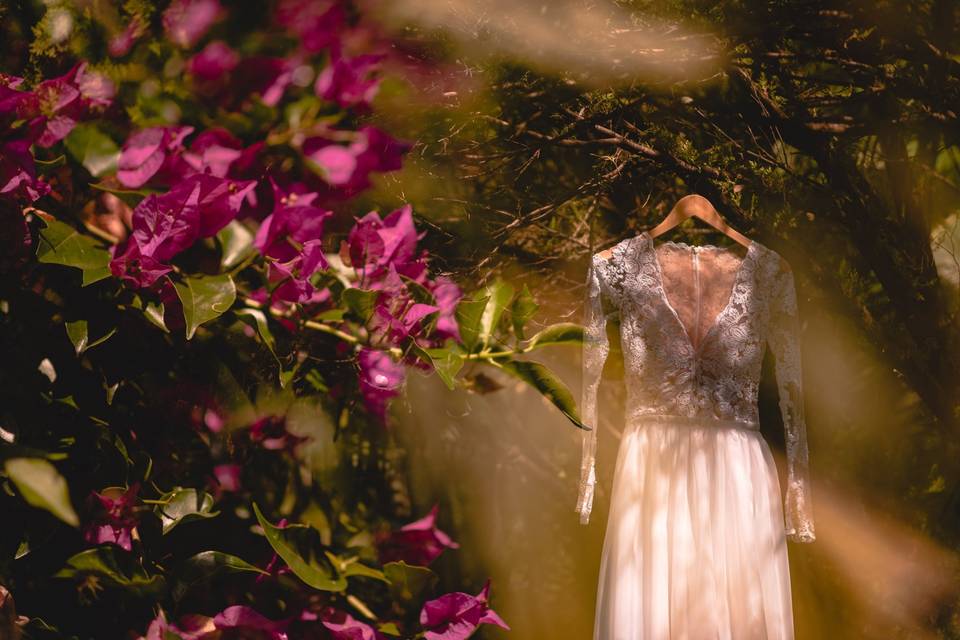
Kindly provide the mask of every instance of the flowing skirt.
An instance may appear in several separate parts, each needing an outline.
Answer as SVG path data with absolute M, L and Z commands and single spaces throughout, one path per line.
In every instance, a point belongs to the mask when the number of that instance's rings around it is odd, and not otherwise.
M 601 562 L 593 640 L 792 640 L 794 636 L 789 568 L 779 480 L 771 450 L 760 432 L 725 421 L 674 419 L 646 416 L 629 423 L 619 446 Z

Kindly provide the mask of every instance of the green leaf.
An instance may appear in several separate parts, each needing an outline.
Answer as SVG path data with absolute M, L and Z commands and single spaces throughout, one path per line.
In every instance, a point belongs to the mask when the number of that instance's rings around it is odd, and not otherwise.
M 402 603 L 419 602 L 424 594 L 432 590 L 438 582 L 438 576 L 428 567 L 407 564 L 403 561 L 386 563 L 383 567 L 383 572 L 390 584 L 390 591 L 394 598 Z
M 498 361 L 491 359 L 491 363 L 530 385 L 536 389 L 555 405 L 572 422 L 579 428 L 589 430 L 588 426 L 584 425 L 580 419 L 574 399 L 568 388 L 542 364 L 528 361 Z
M 46 227 L 40 230 L 37 254 L 39 262 L 65 265 L 83 270 L 83 282 L 84 286 L 109 276 L 110 253 L 90 236 L 82 234 L 71 226 L 57 220 L 45 220 Z
M 511 305 L 510 311 L 512 324 L 515 335 L 520 339 L 524 339 L 525 333 L 525 325 L 537 310 L 539 306 L 534 300 L 526 284 L 524 284 L 523 289 L 516 297 Z
M 450 390 L 456 389 L 456 376 L 464 364 L 464 361 L 460 354 L 459 349 L 443 347 L 444 348 L 422 348 L 415 344 L 413 348 L 424 359 L 432 365 L 441 379 Z
M 321 322 L 336 322 L 343 321 L 347 310 L 340 308 L 333 308 L 321 312 L 313 317 L 314 319 Z
M 41 458 L 30 458 L 22 457 L 7 459 L 4 464 L 5 472 L 13 481 L 28 504 L 46 510 L 65 522 L 75 527 L 79 526 L 79 519 L 71 503 L 67 482 L 50 462 Z
M 65 165 L 66 161 L 66 157 L 62 154 L 51 160 L 47 160 L 35 159 L 34 161 L 38 168 L 42 173 L 46 173 L 51 170 Z
M 407 276 L 400 274 L 401 279 L 405 284 L 410 295 L 414 302 L 419 303 L 436 306 L 437 302 L 432 292 L 420 283 Z
M 95 124 L 87 123 L 77 124 L 64 141 L 68 151 L 79 162 L 95 177 L 99 177 L 116 172 L 120 149 L 111 138 L 101 131 Z
M 480 332 L 480 339 L 484 347 L 488 346 L 495 333 L 503 312 L 513 297 L 515 290 L 512 285 L 502 280 L 498 280 L 486 289 L 489 298 L 489 302 L 484 309 L 481 319 Z
M 254 235 L 247 227 L 237 220 L 233 220 L 216 234 L 221 247 L 221 267 L 228 270 L 239 264 L 254 251 L 253 245 Z
M 211 276 L 188 276 L 183 283 L 175 283 L 176 292 L 182 303 L 186 324 L 186 339 L 191 339 L 199 326 L 218 317 L 230 308 L 236 298 L 236 289 L 233 279 L 226 274 Z
M 342 576 L 347 577 L 362 576 L 377 579 L 385 582 L 389 582 L 382 571 L 360 563 L 358 557 L 355 556 L 347 559 L 343 559 L 329 551 L 324 551 L 331 563 Z
M 573 323 L 558 323 L 549 326 L 540 331 L 531 338 L 525 348 L 529 350 L 542 346 L 553 344 L 582 343 L 583 337 L 583 326 Z
M 275 526 L 264 517 L 257 504 L 253 503 L 254 512 L 269 544 L 286 563 L 291 570 L 306 584 L 318 590 L 337 592 L 344 591 L 347 587 L 346 577 L 340 574 L 325 553 L 318 531 L 306 525 L 296 524 L 281 528 Z
M 458 302 L 455 313 L 462 342 L 468 353 L 472 353 L 477 345 L 481 331 L 481 322 L 489 297 L 485 297 L 478 300 L 474 300 L 463 298 Z
M 353 313 L 359 320 L 362 324 L 366 324 L 374 310 L 376 302 L 380 292 L 375 290 L 367 290 L 356 288 L 346 288 L 343 292 L 342 297 L 349 311 Z
M 248 308 L 237 309 L 236 313 L 240 320 L 256 329 L 262 341 L 273 356 L 282 374 L 282 363 L 276 353 L 276 342 L 274 336 L 270 330 L 267 318 L 264 312 L 258 309 Z M 285 386 L 285 381 L 280 374 L 279 379 L 282 388 Z
M 141 310 L 148 321 L 162 330 L 166 333 L 169 333 L 169 329 L 166 326 L 164 318 L 165 308 L 163 302 L 145 301 L 135 294 L 133 302 L 134 307 Z
M 153 192 L 146 190 L 128 190 L 115 188 L 101 183 L 90 183 L 90 187 L 98 190 L 110 193 L 116 196 L 130 207 L 136 207 L 142 200 Z
M 66 566 L 59 570 L 53 577 L 80 579 L 95 575 L 101 585 L 120 588 L 138 595 L 158 597 L 165 592 L 165 581 L 161 575 L 150 575 L 132 559 L 130 554 L 119 555 L 115 548 L 108 545 L 104 545 L 80 552 L 67 560 Z
M 207 582 L 216 575 L 222 573 L 238 574 L 245 573 L 254 573 L 269 575 L 266 571 L 255 566 L 238 557 L 222 552 L 210 550 L 196 554 L 185 560 L 176 573 L 176 581 L 171 590 L 171 594 L 174 600 L 180 600 L 193 588 Z
M 106 341 L 117 332 L 117 328 L 115 327 L 93 342 L 89 342 L 87 321 L 82 319 L 74 322 L 65 322 L 66 331 L 69 338 L 74 346 L 76 354 L 79 355 L 93 347 Z
M 178 488 L 161 496 L 158 500 L 156 511 L 162 522 L 162 531 L 165 535 L 175 528 L 178 524 L 192 520 L 211 518 L 220 514 L 216 511 L 212 511 L 214 503 L 213 497 L 204 491 L 199 493 L 193 488 L 186 489 Z
M 74 346 L 75 352 L 78 355 L 82 353 L 86 347 L 88 339 L 88 329 L 86 320 L 80 320 L 72 322 L 65 322 L 65 326 L 68 337 Z

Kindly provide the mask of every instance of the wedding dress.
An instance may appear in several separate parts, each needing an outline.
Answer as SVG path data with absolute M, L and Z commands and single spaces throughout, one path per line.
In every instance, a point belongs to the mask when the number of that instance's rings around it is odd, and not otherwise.
M 582 419 L 592 430 L 584 432 L 577 510 L 582 524 L 588 524 L 596 481 L 597 391 L 609 347 L 606 326 L 611 317 L 619 319 L 626 388 L 625 425 L 616 460 L 607 526 L 602 549 L 593 640 L 781 640 L 794 638 L 787 542 L 814 542 L 799 350 L 799 324 L 793 274 L 787 262 L 776 252 L 753 240 L 741 257 L 741 250 L 671 241 L 658 243 L 646 232 L 616 243 L 609 258 L 594 253 L 588 271 L 584 315 Z M 783 506 L 776 466 L 769 446 L 759 431 L 757 396 L 765 345 L 772 349 L 786 441 L 787 485 Z

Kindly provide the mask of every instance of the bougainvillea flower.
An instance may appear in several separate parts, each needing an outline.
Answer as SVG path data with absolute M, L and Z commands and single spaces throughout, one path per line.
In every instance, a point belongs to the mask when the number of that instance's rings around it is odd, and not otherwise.
M 344 23 L 345 14 L 340 0 L 282 0 L 275 15 L 277 22 L 300 37 L 303 49 L 310 53 L 316 53 L 338 41 L 339 35 Z
M 287 430 L 285 416 L 269 415 L 259 419 L 252 424 L 249 429 L 249 435 L 251 442 L 259 444 L 264 448 L 270 450 L 293 449 L 299 444 L 309 439 L 308 437 L 295 435 Z
M 358 360 L 360 371 L 360 390 L 367 408 L 383 422 L 386 417 L 386 410 L 389 400 L 398 395 L 406 374 L 404 365 L 393 360 L 388 352 L 364 348 L 359 353 Z
M 219 177 L 228 177 L 233 164 L 243 157 L 244 153 L 242 142 L 223 128 L 212 128 L 204 131 L 197 135 L 191 144 L 189 150 L 183 152 L 182 156 L 185 162 L 195 171 L 199 173 L 207 173 Z
M 440 310 L 437 306 L 420 303 L 413 303 L 403 288 L 403 284 L 397 276 L 396 280 L 398 291 L 386 290 L 387 294 L 382 296 L 375 306 L 373 314 L 368 324 L 372 340 L 389 344 L 398 344 L 410 337 L 419 335 L 424 327 L 424 319 L 431 314 Z
M 132 533 L 137 523 L 137 519 L 135 509 L 137 500 L 136 495 L 139 490 L 139 483 L 135 483 L 125 490 L 113 489 L 107 490 L 103 493 L 93 492 L 92 496 L 98 502 L 99 512 L 95 518 L 86 524 L 84 531 L 84 539 L 88 542 L 93 544 L 110 543 L 117 544 L 128 551 L 132 550 Z
M 345 108 L 355 107 L 368 108 L 378 90 L 381 79 L 369 77 L 386 54 L 367 54 L 349 58 L 342 57 L 338 51 L 333 53 L 331 62 L 319 73 L 314 87 L 317 95 L 327 100 L 333 101 Z
M 234 70 L 240 62 L 238 54 L 222 41 L 215 41 L 210 43 L 202 50 L 191 58 L 187 63 L 187 70 L 198 80 L 204 83 L 213 83 L 223 80 L 224 76 Z
M 198 237 L 209 237 L 214 235 L 238 215 L 244 202 L 256 187 L 256 181 L 252 180 L 243 181 L 217 177 L 210 174 L 198 174 L 184 180 L 183 185 L 192 184 L 199 185 L 198 202 L 199 217 Z
M 127 54 L 132 48 L 134 44 L 142 35 L 144 31 L 142 24 L 137 16 L 134 16 L 125 28 L 121 31 L 114 33 L 109 39 L 107 47 L 108 54 L 112 57 L 121 57 Z
M 116 86 L 108 76 L 90 69 L 88 63 L 84 62 L 77 67 L 75 79 L 83 105 L 89 111 L 101 111 L 111 105 L 116 95 Z
M 438 276 L 429 287 L 440 310 L 434 332 L 441 339 L 448 337 L 453 338 L 459 342 L 461 338 L 455 315 L 456 308 L 463 295 L 459 286 L 452 280 L 445 276 Z
M 426 603 L 421 611 L 420 622 L 425 631 L 425 640 L 464 640 L 472 635 L 480 624 L 493 624 L 507 630 L 509 626 L 489 607 L 488 600 L 490 581 L 488 578 L 480 593 L 474 596 L 461 592 L 448 593 Z
M 428 514 L 419 520 L 410 523 L 393 532 L 387 537 L 378 542 L 377 546 L 381 563 L 401 560 L 414 565 L 426 566 L 433 562 L 446 548 L 454 549 L 459 548 L 459 544 L 453 541 L 450 536 L 436 527 L 436 519 L 439 506 L 435 504 Z
M 0 195 L 20 198 L 28 202 L 32 202 L 49 192 L 49 185 L 37 176 L 35 163 L 30 148 L 30 142 L 24 139 L 7 141 L 0 144 Z
M 293 73 L 302 63 L 298 58 L 253 57 L 243 60 L 243 73 L 233 74 L 234 91 L 239 95 L 253 94 L 258 95 L 263 103 L 269 106 L 276 106 L 293 80 Z
M 144 255 L 135 239 L 128 237 L 124 245 L 115 245 L 110 248 L 111 258 L 109 265 L 112 274 L 134 288 L 144 288 L 151 287 L 164 275 L 173 271 L 170 266 L 162 263 L 150 255 Z
M 199 200 L 201 192 L 201 182 L 194 180 L 189 180 L 181 183 L 166 193 L 148 196 L 138 204 L 133 213 L 133 226 L 132 237 L 138 244 L 142 253 L 161 261 L 166 261 L 190 246 L 199 237 L 200 223 Z
M 417 242 L 424 236 L 425 232 L 417 234 L 414 224 L 411 205 L 407 204 L 393 211 L 381 220 L 377 211 L 371 211 L 358 220 L 348 235 L 347 239 L 351 264 L 361 276 L 365 287 L 376 288 L 375 282 L 387 276 L 389 264 L 398 272 L 419 282 L 425 274 L 427 252 L 423 251 L 418 255 L 416 251 Z
M 251 608 L 241 605 L 235 605 L 226 608 L 214 617 L 214 624 L 217 629 L 241 629 L 251 631 L 261 631 L 267 634 L 265 640 L 287 640 L 286 629 L 290 622 L 286 620 L 275 621 L 268 618 Z
M 256 234 L 253 245 L 264 255 L 285 262 L 293 259 L 301 253 L 295 244 L 302 244 L 322 237 L 324 221 L 333 215 L 332 211 L 321 209 L 310 204 L 317 194 L 285 194 L 274 183 L 274 210 L 261 224 Z
M 274 282 L 281 282 L 273 292 L 273 299 L 294 303 L 304 303 L 310 301 L 316 289 L 309 279 L 317 270 L 326 269 L 329 265 L 324 254 L 321 240 L 310 240 L 304 243 L 302 252 L 289 262 L 272 261 L 269 265 L 269 281 Z
M 214 466 L 213 471 L 219 490 L 225 492 L 235 492 L 240 490 L 241 486 L 241 467 L 236 464 L 230 463 L 228 464 L 222 464 Z
M 145 635 L 139 640 L 226 640 L 226 638 L 246 638 L 260 640 L 288 640 L 286 630 L 291 620 L 273 621 L 251 608 L 243 605 L 236 605 L 228 607 L 213 617 L 194 614 L 189 614 L 181 617 L 177 624 L 169 623 L 162 611 L 150 624 Z
M 166 193 L 150 195 L 139 203 L 132 213 L 132 232 L 123 248 L 116 246 L 112 248 L 111 272 L 136 287 L 149 287 L 160 277 L 171 270 L 166 263 L 179 253 L 188 248 L 199 238 L 212 236 L 237 216 L 245 199 L 256 186 L 256 181 L 238 181 L 206 174 L 195 174 L 183 180 Z
M 220 15 L 221 8 L 217 0 L 173 0 L 163 15 L 163 26 L 168 39 L 182 48 L 192 48 L 206 33 Z
M 193 131 L 193 127 L 185 126 L 159 126 L 141 130 L 135 133 L 124 143 L 118 162 L 117 178 L 125 186 L 131 188 L 139 188 L 161 171 L 165 177 L 182 177 L 184 164 L 181 155 L 184 139 Z
M 106 76 L 89 69 L 86 62 L 75 64 L 72 69 L 62 76 L 43 81 L 31 92 L 15 91 L 19 84 L 18 79 L 7 76 L 8 80 L 0 92 L 0 115 L 16 115 L 19 119 L 29 120 L 30 138 L 38 146 L 49 147 L 66 137 L 81 119 L 101 112 L 112 103 L 115 93 L 115 86 Z
M 364 622 L 356 620 L 347 612 L 329 606 L 324 608 L 321 622 L 330 632 L 331 637 L 335 640 L 386 640 L 385 636 L 377 630 Z
M 302 147 L 305 156 L 321 170 L 323 179 L 332 186 L 342 190 L 347 194 L 352 195 L 370 186 L 370 174 L 374 172 L 384 172 L 400 169 L 402 165 L 402 156 L 412 147 L 411 143 L 395 139 L 376 127 L 368 125 L 361 128 L 353 134 L 353 140 L 346 146 L 322 137 L 312 137 L 305 140 Z

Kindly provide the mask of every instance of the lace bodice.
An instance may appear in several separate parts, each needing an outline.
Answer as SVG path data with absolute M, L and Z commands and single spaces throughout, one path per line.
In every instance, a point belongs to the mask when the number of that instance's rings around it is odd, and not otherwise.
M 581 410 L 583 423 L 593 428 L 584 432 L 577 510 L 582 524 L 588 523 L 593 501 L 597 436 L 597 392 L 608 351 L 607 321 L 618 317 L 625 373 L 627 420 L 642 415 L 675 416 L 741 423 L 756 427 L 759 420 L 757 400 L 763 355 L 768 344 L 773 352 L 785 437 L 788 468 L 784 512 L 787 538 L 798 543 L 815 541 L 810 490 L 799 342 L 799 320 L 794 278 L 788 263 L 776 252 L 752 240 L 745 252 L 711 245 L 695 246 L 673 241 L 657 242 L 646 232 L 615 244 L 609 257 L 593 254 L 588 268 L 585 299 Z

